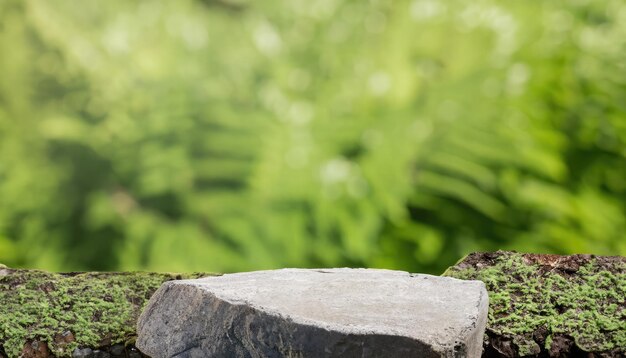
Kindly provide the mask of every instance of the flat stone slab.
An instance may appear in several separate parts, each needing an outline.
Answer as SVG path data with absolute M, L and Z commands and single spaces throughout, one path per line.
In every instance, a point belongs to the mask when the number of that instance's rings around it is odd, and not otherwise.
M 488 297 L 484 284 L 480 282 L 386 270 L 360 269 L 283 269 L 281 270 L 240 273 L 200 279 L 166 282 L 152 297 L 139 319 L 137 345 L 140 350 L 154 358 L 167 357 L 479 357 L 482 350 L 482 340 L 487 319 Z

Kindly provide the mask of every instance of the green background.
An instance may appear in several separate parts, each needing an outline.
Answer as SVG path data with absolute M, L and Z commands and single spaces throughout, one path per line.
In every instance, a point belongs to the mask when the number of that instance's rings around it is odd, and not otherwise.
M 365 266 L 438 273 L 466 253 L 479 250 L 511 249 L 534 252 L 626 255 L 626 4 L 622 0 L 520 1 L 402 0 L 166 1 L 32 1 L 0 0 L 0 261 L 10 266 L 68 270 L 236 271 L 282 267 Z

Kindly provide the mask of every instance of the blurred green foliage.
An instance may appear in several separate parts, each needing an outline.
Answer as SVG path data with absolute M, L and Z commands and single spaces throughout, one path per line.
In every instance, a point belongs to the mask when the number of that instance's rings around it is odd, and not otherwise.
M 111 270 L 232 271 L 294 266 L 365 266 L 439 272 L 469 251 L 504 249 L 541 252 L 615 254 L 626 255 L 626 3 L 620 0 L 524 1 L 397 0 L 171 1 L 42 1 L 0 0 L 0 263 L 57 270 Z

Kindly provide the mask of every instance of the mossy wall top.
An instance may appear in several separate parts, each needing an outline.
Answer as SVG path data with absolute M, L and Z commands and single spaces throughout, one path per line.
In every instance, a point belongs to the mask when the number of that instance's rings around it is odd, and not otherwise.
M 59 357 L 69 357 L 76 347 L 90 347 L 94 348 L 133 340 L 135 336 L 135 323 L 144 305 L 158 287 L 165 281 L 187 278 L 196 278 L 209 275 L 200 273 L 194 274 L 145 273 L 141 272 L 115 273 L 73 273 L 57 274 L 34 270 L 13 270 L 0 266 L 0 337 L 0 351 L 11 357 L 18 357 L 27 343 L 35 341 L 46 342 L 52 354 Z
M 604 352 L 603 355 L 623 357 L 626 353 L 626 257 L 605 257 L 586 255 L 567 256 L 523 254 L 511 252 L 473 253 L 446 271 L 445 275 L 462 279 L 474 279 L 484 281 L 490 294 L 489 320 L 486 339 L 497 337 L 501 346 L 511 342 L 508 347 L 498 347 L 499 352 L 505 355 L 533 356 L 565 349 L 582 352 Z

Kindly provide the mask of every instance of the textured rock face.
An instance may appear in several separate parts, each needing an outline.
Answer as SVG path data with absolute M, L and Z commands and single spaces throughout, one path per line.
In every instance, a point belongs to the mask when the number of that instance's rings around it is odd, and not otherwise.
M 343 269 L 316 270 L 285 269 L 273 271 L 263 271 L 165 283 L 153 296 L 139 319 L 137 346 L 145 353 L 155 358 L 164 357 L 479 357 L 487 317 L 488 297 L 483 283 L 387 270 Z

